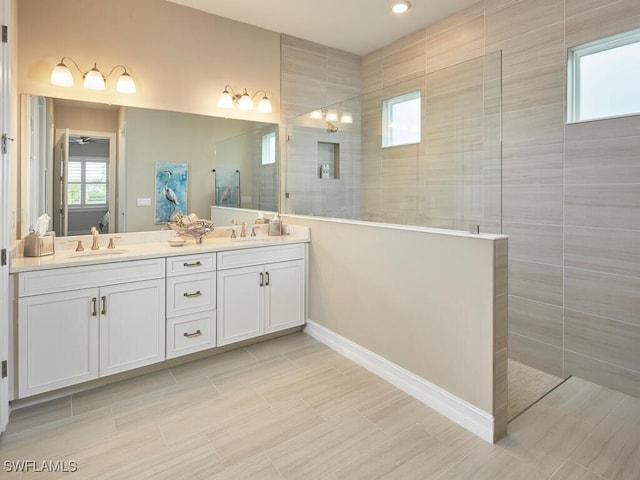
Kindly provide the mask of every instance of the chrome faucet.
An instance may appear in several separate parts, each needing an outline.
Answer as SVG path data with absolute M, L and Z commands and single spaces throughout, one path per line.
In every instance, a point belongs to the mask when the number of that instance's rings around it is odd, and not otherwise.
M 96 227 L 92 225 L 91 232 L 93 239 L 92 243 L 91 250 L 97 250 L 101 247 L 99 247 L 98 238 L 98 231 Z
M 242 223 L 240 237 L 246 237 L 247 230 L 248 226 L 248 222 L 246 221 L 245 221 Z

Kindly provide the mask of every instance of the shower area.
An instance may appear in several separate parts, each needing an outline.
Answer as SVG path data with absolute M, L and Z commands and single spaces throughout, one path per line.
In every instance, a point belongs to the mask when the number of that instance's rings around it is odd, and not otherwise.
M 285 213 L 402 225 L 427 227 L 475 233 L 503 234 L 502 111 L 502 54 L 498 51 L 341 102 L 316 108 L 287 120 L 285 159 L 286 183 L 283 209 Z M 522 356 L 515 355 L 509 362 L 509 420 L 514 418 L 561 382 L 562 378 L 526 364 Z

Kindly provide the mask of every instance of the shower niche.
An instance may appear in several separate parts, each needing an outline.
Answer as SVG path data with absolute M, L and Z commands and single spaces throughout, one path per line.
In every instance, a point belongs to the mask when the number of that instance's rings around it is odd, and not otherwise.
M 340 144 L 330 142 L 318 141 L 317 145 L 318 171 L 320 180 L 340 179 Z

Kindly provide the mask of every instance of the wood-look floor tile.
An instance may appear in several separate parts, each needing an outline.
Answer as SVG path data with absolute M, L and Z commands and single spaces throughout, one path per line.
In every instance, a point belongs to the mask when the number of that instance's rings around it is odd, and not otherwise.
M 317 348 L 327 349 L 327 347 L 321 344 L 307 334 L 300 332 L 280 337 L 264 342 L 258 343 L 245 347 L 248 352 L 256 359 L 261 360 L 275 356 L 284 355 L 290 352 L 309 346 L 314 346 Z
M 357 480 L 391 479 L 406 480 L 412 479 L 421 480 L 436 478 L 468 453 L 463 450 L 454 448 L 444 444 L 421 428 L 412 427 L 357 458 L 350 464 L 335 473 L 339 480 Z
M 71 396 L 60 398 L 47 402 L 17 409 L 11 412 L 11 420 L 5 431 L 2 435 L 7 436 L 49 423 L 58 421 L 71 416 Z
M 571 460 L 608 479 L 632 480 L 638 478 L 640 470 L 640 399 L 627 396 L 614 411 L 614 412 L 596 427 L 594 431 L 586 440 L 571 456 Z
M 435 414 L 435 411 L 416 399 L 405 393 L 397 389 L 393 389 L 380 396 L 373 398 L 358 409 L 359 412 L 389 435 L 394 436 L 430 416 Z
M 532 466 L 506 452 L 498 447 L 483 442 L 475 448 L 469 454 L 438 478 L 438 480 L 493 480 L 497 479 L 504 480 L 544 480 L 547 476 Z
M 219 429 L 207 436 L 226 466 L 237 464 L 249 457 L 262 454 L 267 450 L 275 447 L 325 422 L 314 410 L 301 400 L 295 400 L 288 404 L 259 411 L 249 417 L 240 426 L 236 423 Z
M 573 462 L 569 461 L 565 461 L 562 465 L 548 480 L 602 480 L 602 477 Z
M 303 479 L 307 480 L 322 479 L 331 473 L 344 467 L 354 459 L 386 441 L 389 437 L 363 417 L 355 412 L 349 412 L 328 422 L 322 424 L 268 451 L 267 454 L 281 474 L 288 479 Z
M 9 436 L 0 436 L 0 449 L 4 460 L 11 460 L 30 459 L 37 460 L 50 459 L 55 460 L 73 452 L 79 451 L 97 443 L 116 434 L 115 424 L 110 408 L 104 408 L 80 415 L 69 417 L 57 422 L 49 423 Z
M 508 360 L 508 375 L 509 379 L 508 388 L 508 418 L 512 419 L 541 398 L 563 381 L 563 379 L 521 363 L 511 359 Z
M 185 439 L 202 434 L 208 434 L 235 422 L 242 422 L 244 418 L 260 410 L 265 410 L 270 407 L 261 396 L 249 389 L 247 389 L 202 402 L 187 408 L 179 409 L 173 414 L 157 421 L 165 441 L 169 446 L 179 443 Z
M 178 383 L 191 381 L 195 379 L 217 374 L 236 368 L 240 365 L 245 365 L 255 361 L 255 357 L 246 350 L 242 348 L 229 351 L 183 364 L 175 366 L 170 369 L 172 375 Z
M 72 395 L 72 409 L 73 415 L 77 415 L 108 406 L 110 406 L 117 401 L 146 394 L 150 391 L 175 384 L 175 380 L 167 369 L 128 379 L 115 383 L 99 387 Z
M 136 428 L 154 423 L 173 414 L 177 411 L 191 408 L 193 406 L 218 397 L 219 393 L 208 379 L 198 379 L 191 382 L 177 384 L 161 389 L 151 391 L 147 394 L 115 403 L 112 408 L 116 426 L 119 432 Z
M 235 391 L 240 388 L 254 385 L 291 372 L 299 368 L 285 357 L 281 355 L 273 357 L 263 360 L 241 365 L 236 368 L 224 371 L 218 374 L 213 374 L 209 377 L 217 389 L 223 394 Z
M 535 414 L 519 416 L 509 424 L 509 434 L 499 442 L 500 446 L 517 457 L 533 465 L 549 475 L 557 469 L 564 461 L 584 440 L 599 423 L 610 414 L 624 396 L 594 384 L 571 377 L 566 383 L 570 388 L 556 389 L 535 405 Z
M 230 467 L 226 468 L 221 472 L 209 478 L 212 480 L 281 480 L 284 478 L 277 470 L 266 455 L 254 455 Z

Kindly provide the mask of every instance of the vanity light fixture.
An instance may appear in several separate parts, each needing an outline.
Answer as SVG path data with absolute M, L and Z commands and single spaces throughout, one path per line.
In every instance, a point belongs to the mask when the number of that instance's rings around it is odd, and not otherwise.
M 394 13 L 398 14 L 402 14 L 406 12 L 411 6 L 410 2 L 406 0 L 399 0 L 393 2 L 391 7 L 393 12 Z
M 64 62 L 68 60 L 74 65 L 83 78 L 83 84 L 85 88 L 96 90 L 105 90 L 105 80 L 112 75 L 116 69 L 122 68 L 123 72 L 117 81 L 116 88 L 117 92 L 131 94 L 136 93 L 136 88 L 135 83 L 124 65 L 117 65 L 113 67 L 109 73 L 105 75 L 98 69 L 96 62 L 89 71 L 84 72 L 72 58 L 68 57 L 62 57 L 61 61 L 52 71 L 50 80 L 53 85 L 65 87 L 70 87 L 74 85 L 73 77 L 70 70 Z
M 258 90 L 252 95 L 250 95 L 245 87 L 243 94 L 236 93 L 230 85 L 226 85 L 218 100 L 218 107 L 229 109 L 234 107 L 234 104 L 237 104 L 239 109 L 244 110 L 253 110 L 253 99 L 261 92 L 263 95 L 258 104 L 258 112 L 263 113 L 272 113 L 272 105 L 264 90 Z
M 336 109 L 330 108 L 331 109 L 323 108 L 319 110 L 315 110 L 310 113 L 310 118 L 315 119 L 325 119 L 329 122 L 338 122 L 346 124 L 353 124 L 353 117 L 351 113 L 347 111 L 340 113 Z

